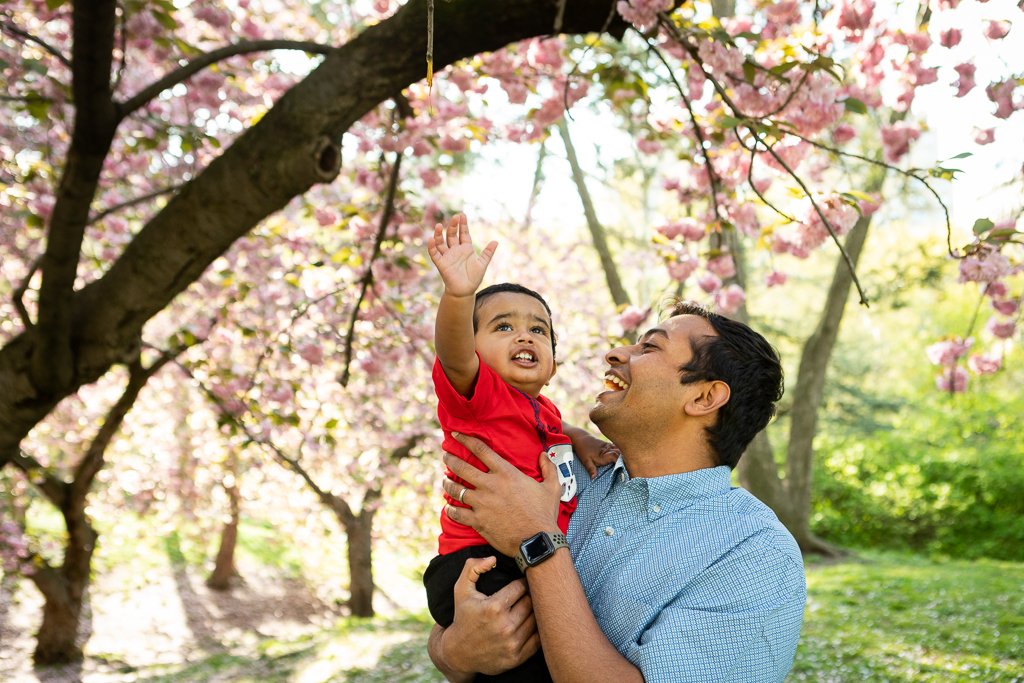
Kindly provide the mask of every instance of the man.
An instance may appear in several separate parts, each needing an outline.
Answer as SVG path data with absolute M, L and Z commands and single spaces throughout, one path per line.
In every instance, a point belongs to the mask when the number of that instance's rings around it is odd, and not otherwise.
M 557 532 L 558 479 L 546 458 L 540 458 L 544 482 L 537 482 L 522 475 L 477 439 L 459 438 L 490 470 L 486 473 L 447 455 L 444 461 L 471 489 L 446 480 L 446 492 L 469 507 L 446 509 L 454 521 L 474 527 L 499 551 L 519 558 L 529 589 L 515 583 L 488 597 L 475 590 L 474 582 L 494 564 L 489 558 L 468 561 L 456 589 L 455 621 L 446 630 L 436 626 L 430 641 L 431 658 L 451 681 L 471 680 L 475 672 L 498 673 L 534 652 L 540 639 L 554 681 L 782 681 L 789 671 L 799 636 L 806 594 L 802 560 L 795 541 L 768 508 L 744 490 L 730 488 L 730 472 L 755 434 L 766 426 L 781 395 L 782 373 L 777 354 L 765 339 L 748 327 L 690 304 L 679 304 L 665 322 L 645 333 L 636 344 L 613 349 L 606 357 L 605 389 L 590 412 L 591 421 L 622 451 L 618 464 L 602 469 L 593 481 L 577 472 L 579 504 L 569 526 L 569 554 Z

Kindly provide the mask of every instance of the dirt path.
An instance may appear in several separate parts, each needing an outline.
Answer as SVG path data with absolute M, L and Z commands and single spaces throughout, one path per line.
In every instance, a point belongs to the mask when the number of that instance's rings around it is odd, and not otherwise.
M 267 637 L 288 640 L 321 630 L 339 617 L 339 609 L 324 604 L 299 580 L 280 576 L 259 567 L 240 567 L 245 580 L 226 594 L 208 589 L 193 569 L 163 567 L 134 574 L 131 567 L 120 567 L 96 578 L 83 624 L 87 633 L 85 661 L 78 665 L 37 671 L 32 668 L 31 654 L 41 612 L 42 597 L 30 582 L 6 579 L 0 589 L 0 681 L 7 683 L 108 683 L 140 680 L 213 653 L 250 649 Z

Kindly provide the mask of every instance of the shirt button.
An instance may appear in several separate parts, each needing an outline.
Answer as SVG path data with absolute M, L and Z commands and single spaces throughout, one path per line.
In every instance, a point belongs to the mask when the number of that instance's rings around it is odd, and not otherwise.
M 609 526 L 607 526 L 604 530 L 604 534 L 609 537 L 614 535 L 615 531 L 613 527 Z
M 621 472 L 620 471 L 619 477 L 619 481 L 621 482 L 625 480 L 625 474 Z
M 652 509 L 654 513 L 660 513 L 661 509 L 661 508 L 660 504 L 655 504 Z

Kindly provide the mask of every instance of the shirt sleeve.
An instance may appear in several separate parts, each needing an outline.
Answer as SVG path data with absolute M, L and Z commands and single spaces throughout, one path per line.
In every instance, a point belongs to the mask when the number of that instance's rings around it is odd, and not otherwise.
M 646 683 L 688 681 L 753 683 L 783 681 L 790 669 L 799 637 L 806 597 L 804 567 L 779 550 L 758 541 L 758 534 L 738 546 L 702 573 L 658 615 L 637 643 L 631 645 L 625 655 L 642 672 Z
M 432 375 L 436 394 L 440 405 L 453 417 L 461 419 L 480 419 L 489 415 L 500 409 L 502 405 L 501 396 L 507 393 L 506 386 L 496 372 L 480 360 L 478 373 L 469 397 L 463 396 L 452 386 L 439 361 L 435 359 Z

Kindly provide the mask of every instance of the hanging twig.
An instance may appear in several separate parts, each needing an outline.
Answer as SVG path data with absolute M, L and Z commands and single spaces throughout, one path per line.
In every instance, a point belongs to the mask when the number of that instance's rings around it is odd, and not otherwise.
M 172 193 L 182 188 L 185 184 L 177 184 L 168 187 L 159 189 L 141 196 L 133 198 L 107 208 L 92 216 L 88 220 L 87 225 L 92 225 L 102 220 L 108 216 L 119 211 L 145 202 L 166 194 Z

